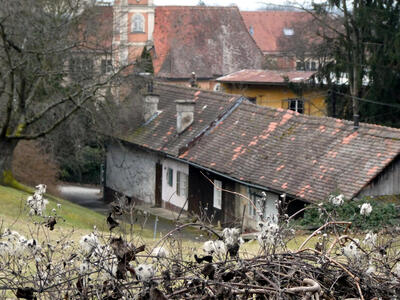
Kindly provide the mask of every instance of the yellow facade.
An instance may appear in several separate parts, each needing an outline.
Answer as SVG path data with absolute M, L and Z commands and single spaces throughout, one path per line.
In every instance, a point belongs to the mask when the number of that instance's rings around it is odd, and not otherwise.
M 276 108 L 289 109 L 287 99 L 301 98 L 293 92 L 290 88 L 284 85 L 260 85 L 238 84 L 222 83 L 224 93 L 239 94 L 249 98 L 255 98 L 256 104 Z M 326 105 L 324 100 L 326 97 L 326 91 L 322 89 L 310 88 L 303 92 L 304 110 L 304 114 L 316 116 L 326 116 L 327 114 Z

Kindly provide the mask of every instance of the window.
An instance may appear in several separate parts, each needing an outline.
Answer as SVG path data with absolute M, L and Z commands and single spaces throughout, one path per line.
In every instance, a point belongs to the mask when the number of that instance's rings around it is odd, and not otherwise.
M 252 203 L 248 202 L 249 208 L 249 216 L 254 218 L 256 220 L 261 220 L 260 214 L 262 214 L 264 219 L 268 216 L 267 199 L 265 192 L 262 191 L 257 189 L 251 188 L 250 187 L 248 191 L 249 193 L 250 199 Z M 255 205 L 256 207 L 252 206 Z
M 131 24 L 131 32 L 136 33 L 138 32 L 143 33 L 144 31 L 144 16 L 140 14 L 136 14 L 132 17 Z
M 222 207 L 222 182 L 218 180 L 214 180 L 214 191 L 213 204 L 214 208 L 221 209 Z
M 296 70 L 301 71 L 316 71 L 317 69 L 317 62 L 315 61 L 296 61 Z
M 300 99 L 288 99 L 288 109 L 295 111 L 299 113 L 304 113 L 304 101 Z
M 176 193 L 178 196 L 182 196 L 187 197 L 188 193 L 188 175 L 179 171 L 177 171 L 177 180 Z
M 311 63 L 311 71 L 316 71 L 317 70 L 316 63 L 317 62 L 313 61 Z
M 248 206 L 248 210 L 249 216 L 254 217 L 254 219 L 257 215 L 257 211 L 256 209 L 250 201 L 249 200 Z M 251 200 L 252 200 L 255 205 L 256 203 L 255 204 L 252 197 Z
M 173 170 L 174 169 L 168 168 L 166 175 L 167 175 L 167 179 L 166 177 L 168 185 L 172 187 L 173 185 Z
M 308 71 L 310 70 L 310 61 L 306 61 L 305 64 L 305 70 Z
M 249 28 L 249 32 L 252 37 L 254 34 L 254 29 L 251 25 Z
M 303 71 L 305 69 L 304 62 L 298 61 L 296 63 L 296 70 L 301 71 Z
M 294 34 L 294 30 L 291 28 L 284 28 L 283 31 L 284 35 L 287 36 L 293 36 Z
M 222 91 L 222 87 L 220 83 L 216 83 L 214 86 L 213 90 L 216 91 Z
M 247 97 L 247 98 L 251 103 L 256 104 L 256 97 Z
M 70 76 L 73 80 L 77 81 L 84 80 L 92 79 L 93 77 L 93 60 L 89 58 L 81 57 L 75 57 L 70 59 L 69 64 L 69 68 Z
M 102 60 L 101 61 L 101 73 L 104 74 L 111 72 L 113 67 L 112 64 L 112 60 L 110 59 L 104 59 Z

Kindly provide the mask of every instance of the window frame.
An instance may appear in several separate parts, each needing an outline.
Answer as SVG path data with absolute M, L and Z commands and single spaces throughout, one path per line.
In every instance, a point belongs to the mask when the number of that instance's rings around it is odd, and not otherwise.
M 111 59 L 107 59 L 105 58 L 101 60 L 101 74 L 106 74 L 112 72 L 113 68 L 112 61 Z
M 176 188 L 176 194 L 179 196 L 187 197 L 188 193 L 188 176 L 186 173 L 179 171 L 177 171 L 177 178 L 176 183 L 177 181 Z
M 173 173 L 174 173 L 172 168 L 168 167 L 166 174 L 166 178 L 167 184 L 171 187 L 173 187 Z
M 213 201 L 213 206 L 214 208 L 222 210 L 222 181 L 215 179 L 213 180 L 214 184 Z
M 262 191 L 251 188 L 248 188 L 248 192 L 250 200 L 253 202 L 256 207 L 256 209 L 251 203 L 247 204 L 249 205 L 248 213 L 250 217 L 258 221 L 261 220 L 259 213 L 260 212 L 263 216 L 265 218 L 266 209 L 267 201 L 264 201 L 263 198 Z
M 132 16 L 131 21 L 131 33 L 145 33 L 145 18 L 142 14 L 138 13 L 136 13 Z
M 295 98 L 293 99 L 287 99 L 288 103 L 288 109 L 299 113 L 304 114 L 305 108 L 305 104 L 303 99 Z M 292 105 L 294 102 L 294 107 L 292 107 Z M 302 105 L 299 105 L 300 104 Z
M 93 58 L 88 57 L 84 56 L 75 56 L 70 58 L 69 63 L 69 74 L 71 79 L 75 81 L 85 80 L 89 80 L 93 79 L 94 75 L 94 63 Z

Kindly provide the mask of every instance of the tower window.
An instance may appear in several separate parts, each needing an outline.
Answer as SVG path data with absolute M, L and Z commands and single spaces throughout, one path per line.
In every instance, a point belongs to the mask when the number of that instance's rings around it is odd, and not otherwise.
M 132 18 L 131 28 L 131 32 L 134 33 L 139 33 L 137 32 L 143 33 L 144 31 L 144 16 L 141 14 L 135 14 Z

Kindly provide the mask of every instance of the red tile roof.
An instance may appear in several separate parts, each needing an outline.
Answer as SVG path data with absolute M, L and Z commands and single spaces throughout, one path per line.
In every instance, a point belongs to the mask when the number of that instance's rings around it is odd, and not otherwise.
M 262 53 L 248 32 L 237 7 L 166 6 L 155 8 L 155 26 L 153 35 L 155 50 L 155 54 L 153 58 L 155 73 L 162 78 L 189 78 L 191 73 L 195 72 L 198 78 L 211 78 L 247 68 L 260 68 L 263 60 Z
M 147 124 L 143 125 L 132 133 L 119 136 L 120 139 L 142 147 L 157 151 L 161 151 L 171 155 L 178 156 L 180 150 L 194 139 L 212 123 L 233 106 L 240 96 L 197 89 L 158 82 L 154 84 L 154 92 L 160 95 L 158 108 L 161 112 L 157 117 Z M 174 101 L 179 99 L 192 100 L 196 101 L 195 107 L 194 120 L 193 124 L 178 136 L 176 129 L 176 105 Z
M 309 71 L 287 71 L 265 70 L 246 70 L 246 69 L 218 78 L 217 77 L 217 81 L 230 83 L 237 82 L 237 83 L 241 82 L 248 83 L 265 84 L 270 83 L 277 84 L 281 84 L 285 83 L 284 78 L 288 78 L 290 82 L 301 82 L 309 80 L 311 76 L 315 74 L 315 72 Z
M 263 186 L 273 190 L 280 191 L 311 202 L 324 200 L 332 192 L 339 191 L 349 198 L 354 197 L 373 179 L 400 154 L 400 129 L 360 123 L 360 129 L 354 132 L 352 122 L 332 118 L 301 115 L 292 111 L 258 106 L 244 102 L 235 111 L 208 134 L 204 135 L 191 149 L 179 157 L 184 159 L 243 181 Z
M 241 12 L 242 16 L 248 30 L 252 26 L 254 32 L 253 37 L 257 44 L 263 52 L 272 53 L 280 52 L 281 51 L 278 40 L 283 35 L 283 31 L 285 28 L 289 29 L 293 29 L 293 23 L 308 20 L 311 18 L 309 14 L 305 12 L 293 11 L 259 11 L 255 12 Z

